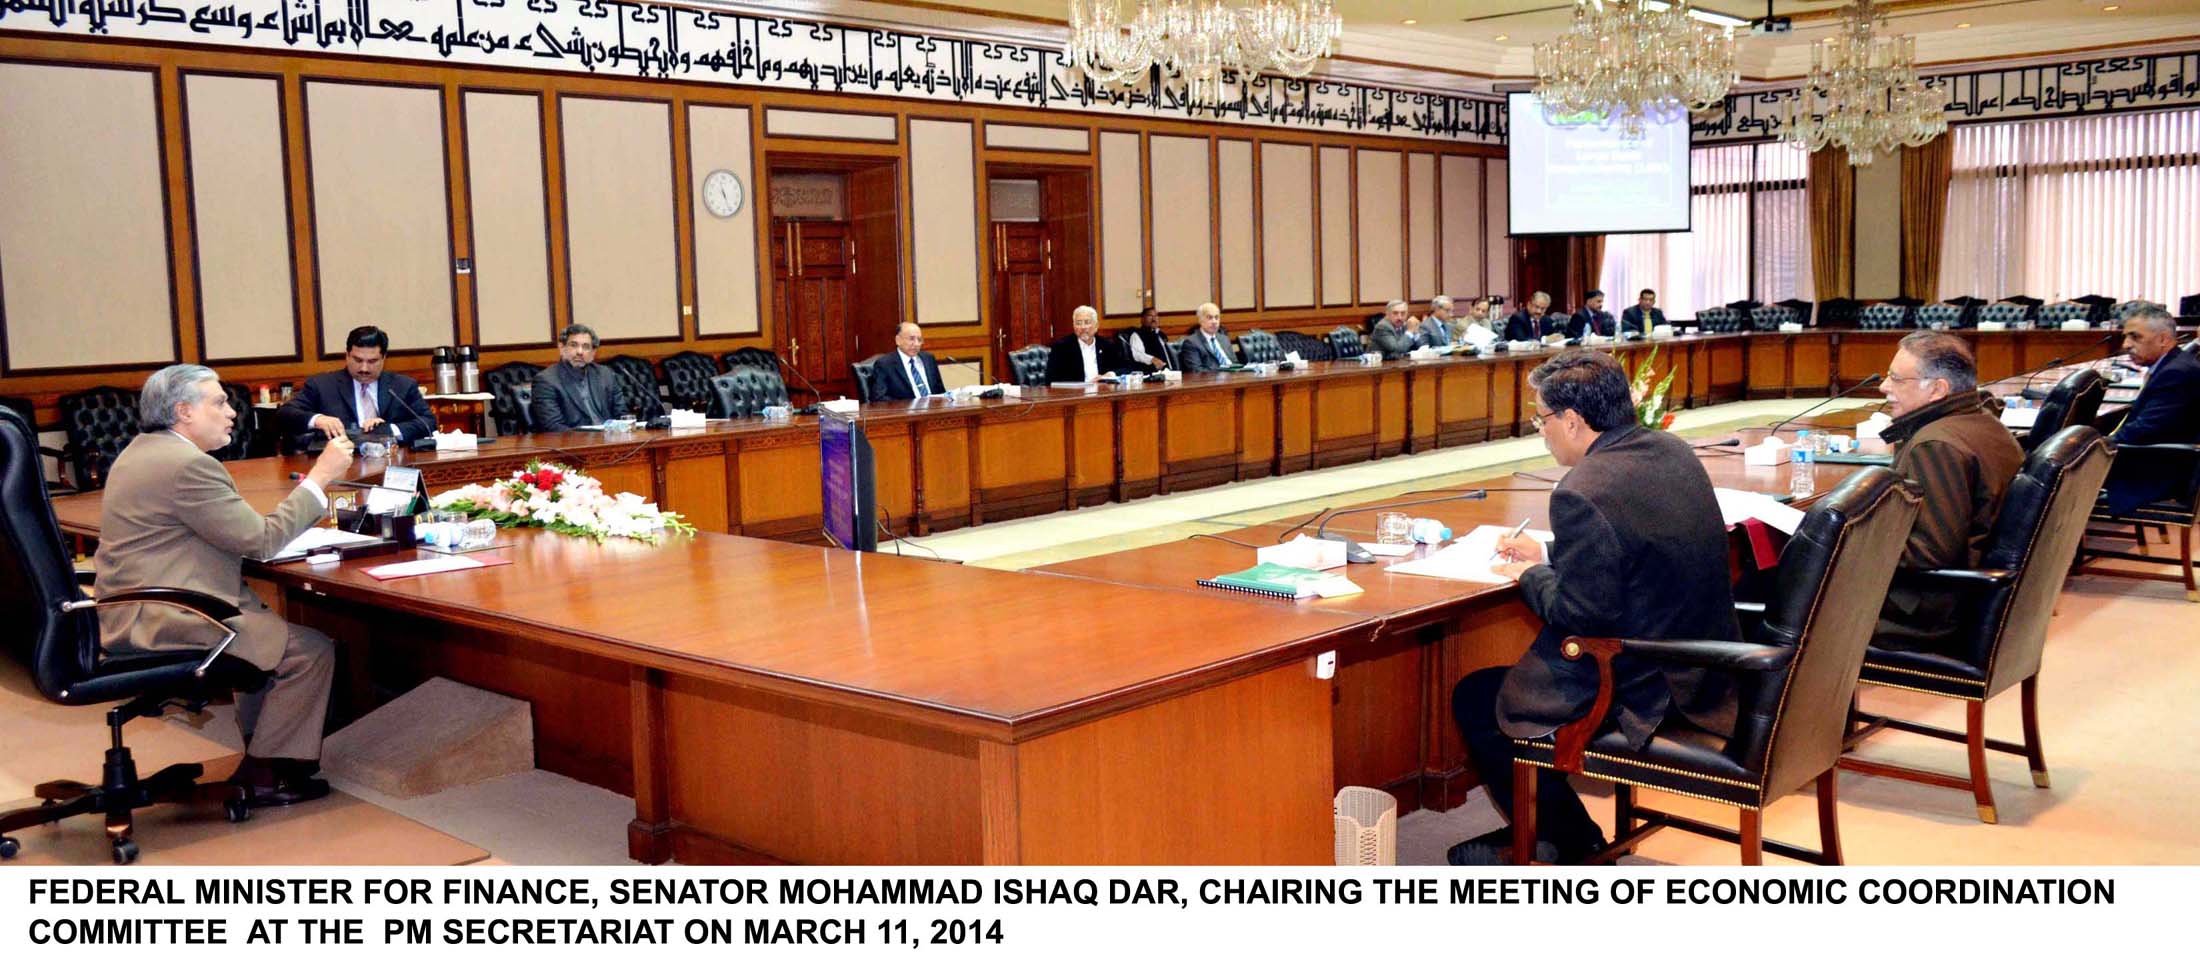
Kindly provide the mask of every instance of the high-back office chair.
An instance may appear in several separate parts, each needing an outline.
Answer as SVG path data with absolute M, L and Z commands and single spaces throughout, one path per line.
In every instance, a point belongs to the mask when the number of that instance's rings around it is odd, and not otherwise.
M 880 353 L 850 363 L 851 377 L 855 385 L 855 397 L 859 402 L 867 404 L 875 401 L 873 382 L 879 362 L 885 357 L 887 353 Z
M 1776 304 L 1766 304 L 1741 311 L 1747 315 L 1750 330 L 1763 332 L 1776 331 L 1784 324 L 1797 322 L 1790 308 Z
M 108 386 L 101 386 L 59 397 L 58 405 L 67 443 L 73 486 L 86 491 L 102 488 L 108 469 L 141 428 L 138 407 L 139 391 Z
M 1813 324 L 1813 312 L 1816 306 L 1810 301 L 1798 299 L 1790 299 L 1777 302 L 1779 306 L 1785 308 L 1787 312 L 1787 322 L 1792 323 L 1799 323 L 1809 326 Z M 1821 321 L 1818 326 L 1826 326 Z
M 496 433 L 504 436 L 531 432 L 531 389 L 533 381 L 542 369 L 537 365 L 515 361 L 491 369 L 483 374 L 484 388 L 494 396 L 489 405 L 490 416 L 494 421 Z
M 2026 308 L 2028 313 L 2028 319 L 2036 322 L 2039 318 L 2039 310 L 2046 303 L 2043 299 L 2020 294 L 2003 297 L 2001 302 L 2019 305 Z
M 1740 327 L 1740 313 L 1732 308 L 1720 307 L 1700 309 L 1695 316 L 1696 325 L 1706 333 L 1732 333 Z
M 2068 321 L 2088 321 L 2091 308 L 2087 305 L 2069 301 L 2064 301 L 2043 306 L 2040 310 L 2038 319 L 2042 328 L 2058 328 Z
M 35 413 L 32 401 L 27 398 L 12 396 L 0 396 L 0 408 L 12 410 L 31 425 L 33 443 L 37 443 L 37 430 L 34 419 Z M 36 451 L 41 457 L 55 459 L 57 475 L 65 474 L 70 453 L 64 449 L 41 445 L 36 445 Z M 76 491 L 71 485 L 55 480 L 46 480 L 48 491 L 63 493 L 72 493 Z
M 2182 296 L 2177 306 L 2177 315 L 2186 317 L 2195 316 L 2200 316 L 2200 294 Z
M 1238 352 L 1242 360 L 1247 363 L 1269 363 L 1282 361 L 1284 354 L 1283 349 L 1276 335 L 1259 329 L 1248 330 L 1238 340 Z
M 1334 359 L 1356 358 L 1365 353 L 1365 347 L 1358 332 L 1351 327 L 1341 326 L 1329 332 L 1326 339 L 1331 349 Z
M 667 409 L 659 390 L 654 370 L 647 359 L 631 355 L 620 355 L 603 363 L 614 372 L 631 414 L 644 421 L 667 415 Z
M 1921 329 L 1948 330 L 1959 327 L 1964 311 L 1961 307 L 1945 303 L 1939 303 L 1922 306 L 1916 309 L 1914 315 L 1916 326 Z
M 1998 818 L 1984 758 L 1987 750 L 2026 755 L 2037 788 L 2050 785 L 2037 722 L 2037 682 L 2049 620 L 2082 536 L 2084 523 L 2111 465 L 2111 443 L 2090 426 L 2073 426 L 2057 433 L 2031 454 L 2008 489 L 1978 568 L 1903 572 L 1906 586 L 1942 589 L 1959 601 L 1957 636 L 1930 646 L 1875 644 L 1865 654 L 1861 683 L 1959 698 L 1966 702 L 1965 732 L 1856 712 L 1851 718 L 1864 724 L 1847 739 L 1850 749 L 1879 730 L 1890 728 L 1966 744 L 1970 756 L 1967 778 L 1849 757 L 1841 759 L 1841 768 L 1973 792 L 1980 820 L 1992 825 Z M 1986 738 L 1984 727 L 1984 703 L 2012 685 L 2022 685 L 2023 746 Z
M 684 408 L 700 410 L 706 408 L 710 399 L 710 381 L 720 373 L 717 365 L 710 356 L 694 351 L 682 351 L 664 358 L 660 365 L 670 401 Z
M 1834 298 L 1819 303 L 1816 308 L 1817 326 L 1825 328 L 1851 328 L 1859 326 L 1860 316 L 1864 306 L 1861 302 L 1850 298 Z
M 2116 302 L 2114 298 L 2096 294 L 2090 294 L 2073 298 L 2072 301 L 2089 307 L 2087 319 L 2089 323 L 2098 324 L 2108 321 L 2112 310 Z
M 2147 580 L 2166 580 L 2167 576 L 2150 571 L 2097 567 L 2091 561 L 2126 561 L 2179 567 L 2187 600 L 2200 602 L 2200 576 L 2196 576 L 2193 535 L 2200 522 L 2200 443 L 2160 443 L 2152 444 L 2118 444 L 2113 463 L 2141 465 L 2150 474 L 2186 484 L 2182 491 L 2122 514 L 2110 513 L 2105 507 L 2095 506 L 2090 523 L 2131 529 L 2139 540 L 2138 550 L 2085 547 L 2080 551 L 2085 561 L 2079 570 L 2083 573 Z M 2169 557 L 2152 554 L 2144 544 L 2144 531 L 2148 526 L 2178 532 L 2179 556 Z
M 1286 354 L 1296 352 L 1305 361 L 1325 361 L 1334 360 L 1335 352 L 1325 338 L 1293 331 L 1277 332 L 1275 336 Z
M 2066 428 L 2079 425 L 2090 426 L 2097 415 L 2109 383 L 2100 373 L 2090 368 L 2084 368 L 2066 375 L 2048 392 L 2030 429 L 2018 438 L 2021 444 L 2028 453 Z
M 757 368 L 741 367 L 728 374 L 715 376 L 710 383 L 710 400 L 707 406 L 707 418 L 753 417 L 762 414 L 764 407 L 789 404 L 789 396 L 782 377 L 776 372 Z
M 775 352 L 767 348 L 751 347 L 743 347 L 720 355 L 721 373 L 729 373 L 739 367 L 749 367 L 783 374 L 782 362 Z
M 1849 703 L 1876 616 L 1917 513 L 1918 499 L 1890 469 L 1871 468 L 1852 475 L 1813 507 L 1782 552 L 1773 596 L 1760 615 L 1745 614 L 1744 642 L 1567 637 L 1562 653 L 1578 664 L 1595 666 L 1601 679 L 1591 712 L 1544 739 L 1518 741 L 1515 746 L 1514 861 L 1528 862 L 1534 845 L 1537 766 L 1616 782 L 1616 831 L 1604 859 L 1615 858 L 1666 826 L 1739 843 L 1742 864 L 1760 864 L 1763 850 L 1815 863 L 1840 864 L 1834 765 L 1840 755 Z M 1740 710 L 1731 740 L 1668 722 L 1638 751 L 1615 729 L 1605 732 L 1615 659 L 1623 653 L 1646 662 L 1719 671 L 1734 680 Z M 1761 838 L 1761 814 L 1766 805 L 1816 780 L 1821 849 L 1817 852 Z M 1633 805 L 1633 787 L 1640 785 L 1739 808 L 1739 832 Z
M 1013 379 L 1019 386 L 1038 386 L 1047 384 L 1046 374 L 1051 355 L 1050 348 L 1045 345 L 1035 344 L 1010 352 L 1009 356 Z
M 1980 307 L 1977 318 L 1981 324 L 1991 323 L 1998 324 L 2007 329 L 2014 329 L 2027 325 L 2031 319 L 2030 309 L 2021 305 L 2003 302 L 1997 302 Z
M 1942 302 L 1959 310 L 1958 320 L 1953 325 L 1953 329 L 1968 329 L 1976 326 L 1980 309 L 1987 305 L 1987 301 L 1981 298 L 1966 295 L 1947 299 Z
M 121 736 L 124 723 L 141 716 L 156 716 L 172 705 L 195 710 L 229 691 L 256 689 L 266 678 L 259 670 L 224 653 L 236 630 L 227 623 L 239 612 L 225 601 L 202 593 L 170 588 L 149 588 L 113 593 L 95 601 L 83 592 L 55 519 L 40 471 L 34 431 L 25 416 L 0 408 L 0 623 L 7 624 L 40 693 L 57 704 L 88 705 L 127 700 L 107 713 L 110 743 L 100 785 L 53 781 L 33 789 L 44 803 L 0 815 L 0 859 L 17 856 L 21 834 L 39 825 L 87 814 L 103 814 L 117 864 L 136 860 L 132 811 L 157 804 L 223 802 L 233 822 L 249 817 L 248 793 L 233 784 L 197 784 L 202 766 L 182 763 L 141 778 Z M 97 608 L 126 603 L 159 603 L 193 614 L 223 633 L 214 647 L 174 651 L 104 653 L 99 640 Z
M 1878 303 L 1861 308 L 1855 323 L 1862 328 L 1868 330 L 1897 330 L 1906 328 L 1911 314 L 1911 309 L 1902 305 L 1889 303 Z

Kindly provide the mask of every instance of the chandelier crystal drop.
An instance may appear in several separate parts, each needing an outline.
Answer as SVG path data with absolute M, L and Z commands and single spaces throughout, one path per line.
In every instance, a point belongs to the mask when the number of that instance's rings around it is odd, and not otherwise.
M 1618 122 L 1627 138 L 1640 138 L 1648 121 L 1669 121 L 1720 104 L 1737 78 L 1735 59 L 1737 44 L 1730 28 L 1715 27 L 1694 18 L 1688 1 L 1652 6 L 1643 0 L 1576 0 L 1572 24 L 1552 42 L 1535 45 L 1536 94 L 1553 116 L 1593 114 Z
M 1841 28 L 1824 43 L 1811 45 L 1811 70 L 1795 96 L 1788 100 L 1784 139 L 1813 152 L 1835 145 L 1844 149 L 1852 166 L 1868 166 L 1882 153 L 1924 145 L 1947 130 L 1944 92 L 1917 76 L 1913 37 L 1892 35 L 1872 0 L 1859 0 L 1847 11 Z
M 1125 13 L 1123 0 L 1069 0 L 1069 41 L 1064 55 L 1072 69 L 1100 86 L 1127 90 L 1146 87 L 1158 65 L 1165 86 L 1180 90 L 1195 105 L 1216 105 L 1227 100 L 1230 80 L 1242 85 L 1265 73 L 1303 79 L 1335 48 L 1343 24 L 1331 0 L 1138 0 L 1135 12 Z

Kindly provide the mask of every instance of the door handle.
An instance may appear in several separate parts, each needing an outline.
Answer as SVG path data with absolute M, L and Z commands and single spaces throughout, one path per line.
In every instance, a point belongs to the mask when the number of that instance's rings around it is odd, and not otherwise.
M 792 366 L 799 371 L 800 367 L 800 356 L 799 358 L 800 347 L 799 340 L 790 338 L 790 357 Z
M 858 251 L 851 240 L 843 238 L 843 249 L 848 268 L 848 275 L 852 277 L 857 274 L 859 257 Z
M 1051 237 L 1043 238 L 1044 266 L 1045 269 L 1051 271 L 1053 267 Z

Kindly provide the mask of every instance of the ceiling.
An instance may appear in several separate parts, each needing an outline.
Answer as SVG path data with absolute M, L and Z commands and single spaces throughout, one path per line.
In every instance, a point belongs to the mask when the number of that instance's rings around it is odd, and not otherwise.
M 1346 23 L 1339 53 L 1324 70 L 1332 77 L 1378 84 L 1458 92 L 1489 93 L 1493 81 L 1532 75 L 1532 46 L 1561 32 L 1571 20 L 1571 0 L 1334 0 Z M 1891 0 L 1880 5 L 1895 31 L 1916 36 L 1919 61 L 1952 69 L 1987 62 L 2013 63 L 2094 50 L 2188 50 L 2200 43 L 2200 0 Z M 832 20 L 917 26 L 1060 46 L 1069 0 L 782 0 L 769 4 L 770 12 Z M 1831 35 L 1847 0 L 1774 0 L 1772 10 L 1795 21 L 1792 34 L 1742 37 L 1739 68 L 1746 84 L 1798 77 L 1808 69 L 1808 47 Z M 1749 18 L 1765 16 L 1765 0 L 1702 0 L 1698 8 Z M 703 5 L 766 9 L 736 0 L 689 0 Z M 1138 0 L 1118 0 L 1129 8 Z

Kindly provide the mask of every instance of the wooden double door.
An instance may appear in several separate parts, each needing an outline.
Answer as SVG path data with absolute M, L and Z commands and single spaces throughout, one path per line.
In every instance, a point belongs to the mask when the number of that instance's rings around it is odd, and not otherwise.
M 779 220 L 774 221 L 771 246 L 773 319 L 778 325 L 782 358 L 788 370 L 817 387 L 845 383 L 857 344 L 849 326 L 856 298 L 854 283 L 860 264 L 847 220 Z

